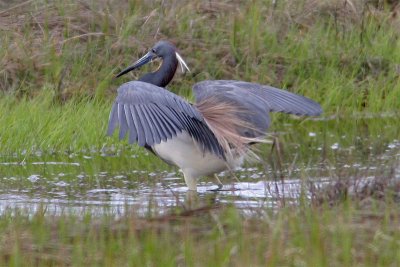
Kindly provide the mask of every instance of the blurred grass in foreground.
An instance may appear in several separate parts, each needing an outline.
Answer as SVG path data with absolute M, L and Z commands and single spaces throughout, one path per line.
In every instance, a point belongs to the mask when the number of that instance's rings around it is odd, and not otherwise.
M 97 218 L 89 215 L 53 217 L 44 210 L 39 210 L 31 217 L 26 216 L 23 212 L 10 210 L 0 216 L 0 264 L 11 266 L 154 266 L 390 266 L 399 266 L 400 233 L 398 227 L 400 221 L 398 204 L 388 201 L 367 200 L 357 205 L 348 200 L 332 208 L 324 207 L 310 207 L 309 204 L 292 207 L 282 208 L 278 211 L 265 210 L 261 216 L 243 218 L 233 206 L 212 205 L 186 211 L 181 209 L 171 214 L 155 216 L 151 218 L 137 218 L 133 210 L 119 219 L 112 214 Z

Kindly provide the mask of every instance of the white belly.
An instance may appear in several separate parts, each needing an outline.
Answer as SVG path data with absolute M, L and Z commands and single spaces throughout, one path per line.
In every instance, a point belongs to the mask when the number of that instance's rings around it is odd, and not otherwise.
M 172 139 L 160 143 L 152 147 L 156 154 L 166 161 L 178 166 L 184 173 L 194 177 L 206 176 L 229 169 L 233 169 L 239 166 L 243 163 L 243 156 L 237 157 L 228 156 L 226 161 L 217 157 L 217 156 L 208 152 L 203 153 L 190 135 L 185 132 L 182 132 Z

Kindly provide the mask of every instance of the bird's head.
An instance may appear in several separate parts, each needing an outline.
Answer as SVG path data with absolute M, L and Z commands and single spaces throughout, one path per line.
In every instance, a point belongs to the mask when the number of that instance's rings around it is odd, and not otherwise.
M 177 53 L 176 48 L 173 44 L 167 41 L 159 41 L 142 57 L 130 66 L 126 68 L 116 75 L 117 78 L 148 63 L 160 57 L 162 61 L 169 59 L 169 60 L 178 61 L 183 72 L 186 70 L 190 71 L 187 65 L 181 56 Z

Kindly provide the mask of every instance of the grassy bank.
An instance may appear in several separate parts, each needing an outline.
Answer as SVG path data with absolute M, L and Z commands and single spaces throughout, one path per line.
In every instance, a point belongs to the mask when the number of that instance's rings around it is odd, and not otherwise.
M 98 148 L 111 143 L 103 137 L 109 108 L 119 85 L 128 80 L 134 79 L 151 68 L 144 69 L 121 79 L 113 79 L 114 74 L 140 56 L 158 39 L 168 39 L 175 43 L 193 71 L 184 75 L 179 72 L 171 86 L 172 91 L 191 98 L 190 88 L 193 83 L 206 79 L 238 79 L 268 84 L 306 95 L 322 104 L 325 116 L 333 115 L 346 117 L 356 112 L 376 113 L 387 112 L 397 112 L 400 107 L 400 52 L 398 6 L 389 3 L 356 1 L 314 1 L 306 0 L 289 2 L 283 1 L 254 1 L 241 3 L 232 1 L 104 1 L 43 1 L 37 0 L 11 3 L 3 6 L 0 15 L 1 46 L 0 53 L 0 125 L 8 125 L 0 130 L 0 142 L 3 152 L 30 150 Z
M 48 153 L 77 152 L 84 149 L 98 151 L 104 149 L 111 152 L 128 148 L 127 140 L 122 142 L 118 140 L 118 133 L 111 137 L 106 136 L 106 132 L 109 114 L 112 103 L 106 100 L 73 99 L 61 105 L 54 102 L 52 91 L 44 91 L 33 99 L 24 98 L 20 99 L 10 96 L 0 98 L 0 125 L 5 126 L 0 129 L 0 155 L 14 155 L 29 157 L 29 155 L 38 151 Z M 354 113 L 352 114 L 337 114 L 329 116 L 321 120 L 312 118 L 298 118 L 284 114 L 280 115 L 276 114 L 272 115 L 271 133 L 276 133 L 282 143 L 288 143 L 288 154 L 298 151 L 300 157 L 309 158 L 310 148 L 314 148 L 313 155 L 319 154 L 323 158 L 329 156 L 331 160 L 334 154 L 325 154 L 334 143 L 339 142 L 344 148 L 353 146 L 357 155 L 370 151 L 382 152 L 396 137 L 399 127 L 397 123 L 398 113 Z M 291 144 L 302 144 L 301 149 L 291 147 Z M 309 136 L 310 131 L 316 133 L 318 137 L 314 138 Z M 320 151 L 316 151 L 317 147 L 324 148 Z
M 291 1 L 263 1 L 259 0 L 247 2 L 221 1 L 102 1 L 43 1 L 37 0 L 11 4 L 1 12 L 0 29 L 2 37 L 0 56 L 2 70 L 0 74 L 0 90 L 3 95 L 35 97 L 44 90 L 52 90 L 55 101 L 62 103 L 72 98 L 114 98 L 115 88 L 124 81 L 138 77 L 139 72 L 123 79 L 113 80 L 113 76 L 117 71 L 142 55 L 157 39 L 168 39 L 175 43 L 193 71 L 186 75 L 178 75 L 171 86 L 174 91 L 189 96 L 192 83 L 206 79 L 238 79 L 268 84 L 304 94 L 320 102 L 327 113 L 362 111 L 392 111 L 399 108 L 400 90 L 400 54 L 398 6 L 377 1 L 315 1 L 307 0 Z
M 0 142 L 3 154 L 14 152 L 20 153 L 24 151 L 31 152 L 37 150 L 47 151 L 56 150 L 76 150 L 93 147 L 99 149 L 107 140 L 105 137 L 106 126 L 108 115 L 108 105 L 94 101 L 81 100 L 69 101 L 63 105 L 53 102 L 51 95 L 43 94 L 32 99 L 21 99 L 17 100 L 9 96 L 1 100 L 0 113 L 0 120 L 1 124 L 8 127 L 3 127 L 0 136 Z
M 291 3 L 279 0 L 276 5 L 269 1 L 253 1 L 240 4 L 229 1 L 218 2 L 166 1 L 54 1 L 50 2 L 37 0 L 11 4 L 3 7 L 0 16 L 0 28 L 2 39 L 0 53 L 0 94 L 1 98 L 0 119 L 2 125 L 10 125 L 11 129 L 3 127 L 0 133 L 2 151 L 33 149 L 81 148 L 92 145 L 98 147 L 105 142 L 101 136 L 104 131 L 110 104 L 115 95 L 117 86 L 149 70 L 144 69 L 122 79 L 111 78 L 117 71 L 142 55 L 158 39 L 168 39 L 175 43 L 193 71 L 182 76 L 179 72 L 171 86 L 172 90 L 191 99 L 190 87 L 193 83 L 206 79 L 238 79 L 268 84 L 303 94 L 321 103 L 326 116 L 333 115 L 347 116 L 355 112 L 396 112 L 400 107 L 400 52 L 398 8 L 394 5 L 359 1 L 298 1 Z

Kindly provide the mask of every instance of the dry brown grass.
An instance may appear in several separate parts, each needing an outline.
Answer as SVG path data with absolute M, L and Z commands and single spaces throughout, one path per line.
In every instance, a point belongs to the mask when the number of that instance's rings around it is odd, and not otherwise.
M 368 206 L 371 202 L 378 203 L 382 202 L 382 204 L 387 201 L 396 203 L 400 202 L 400 180 L 396 170 L 398 167 L 395 161 L 393 165 L 389 167 L 388 170 L 384 169 L 375 172 L 371 170 L 361 171 L 353 177 L 342 179 L 340 177 L 333 180 L 328 186 L 315 187 L 312 183 L 310 187 L 311 198 L 313 203 L 318 206 L 327 204 L 333 206 L 349 199 L 356 201 L 362 205 Z
M 350 0 L 319 1 L 313 0 L 283 2 L 276 0 L 277 6 L 272 3 L 258 2 L 250 3 L 239 1 L 147 1 L 120 1 L 104 0 L 92 2 L 86 1 L 28 1 L 0 1 L 0 31 L 2 35 L 0 58 L 0 90 L 19 95 L 35 95 L 45 87 L 50 87 L 61 99 L 67 99 L 74 95 L 90 95 L 107 92 L 113 82 L 111 78 L 117 67 L 142 53 L 158 39 L 169 39 L 181 49 L 181 54 L 186 55 L 189 65 L 194 66 L 192 77 L 211 78 L 233 78 L 238 76 L 244 79 L 278 84 L 286 80 L 288 66 L 296 60 L 287 55 L 268 54 L 270 64 L 267 69 L 253 72 L 249 70 L 261 64 L 267 50 L 263 40 L 272 34 L 276 34 L 281 41 L 286 43 L 287 33 L 297 26 L 299 39 L 316 24 L 333 21 L 338 33 L 355 28 L 362 29 L 363 25 L 372 20 L 379 24 L 391 24 L 394 29 L 400 29 L 399 18 L 399 4 L 395 1 L 390 2 L 378 1 Z M 177 86 L 186 83 L 176 76 Z

